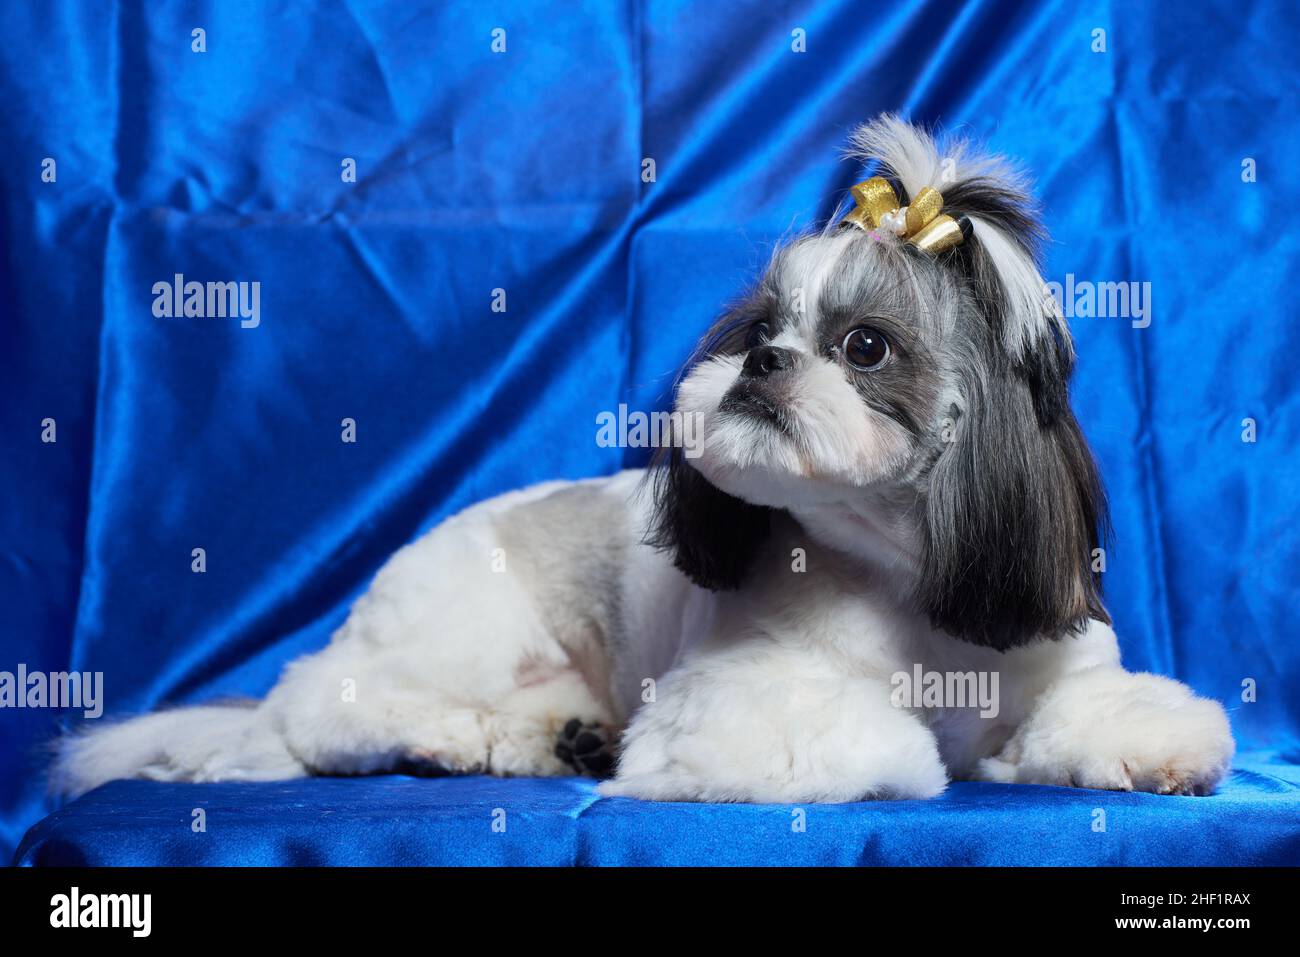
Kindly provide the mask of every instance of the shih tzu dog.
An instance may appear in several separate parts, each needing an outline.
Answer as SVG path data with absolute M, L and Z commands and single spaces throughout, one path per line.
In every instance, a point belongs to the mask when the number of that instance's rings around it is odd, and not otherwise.
M 601 793 L 656 800 L 798 802 L 935 797 L 952 778 L 1196 795 L 1211 791 L 1227 771 L 1235 747 L 1223 707 L 1160 675 L 1125 672 L 1094 569 L 1105 505 L 1092 459 L 1066 397 L 1074 357 L 1070 335 L 1034 263 L 1042 232 L 1020 178 L 1002 160 L 954 143 L 942 152 L 927 134 L 888 115 L 855 131 L 851 155 L 878 164 L 878 174 L 853 188 L 853 211 L 779 248 L 757 288 L 707 333 L 677 386 L 675 412 L 699 426 L 697 456 L 669 448 L 648 472 L 539 485 L 473 506 L 394 554 L 325 649 L 291 663 L 265 701 L 164 711 L 65 738 L 55 765 L 56 785 L 73 794 L 120 776 L 197 782 L 404 771 L 606 777 Z M 900 678 L 939 675 L 931 690 L 951 691 L 975 676 L 993 676 L 996 706 L 977 708 L 946 693 L 900 695 Z

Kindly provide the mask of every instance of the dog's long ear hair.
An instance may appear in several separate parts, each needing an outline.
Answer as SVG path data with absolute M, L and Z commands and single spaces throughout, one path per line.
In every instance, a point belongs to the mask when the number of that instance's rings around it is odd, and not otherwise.
M 1050 299 L 1037 266 L 1037 250 L 1044 233 L 1020 175 L 998 156 L 974 156 L 959 142 L 940 152 L 928 135 L 890 116 L 857 130 L 853 144 L 857 156 L 876 158 L 906 197 L 931 184 L 943 194 L 943 211 L 962 222 L 966 242 L 939 255 L 939 266 L 954 270 L 970 294 L 959 336 L 965 343 L 943 448 L 926 476 L 923 497 L 923 573 L 918 598 L 934 625 L 971 642 L 1003 650 L 1043 637 L 1052 638 L 1083 630 L 1090 618 L 1108 621 L 1093 564 L 1106 523 L 1104 498 L 1093 459 L 1068 403 L 1068 381 L 1075 360 L 1068 327 Z
M 646 538 L 647 544 L 672 553 L 675 566 L 697 585 L 712 590 L 733 590 L 739 588 L 759 549 L 768 536 L 772 509 L 747 503 L 717 488 L 686 461 L 682 447 L 674 441 L 669 447 L 656 449 L 649 471 L 656 518 Z M 716 351 L 736 349 L 734 341 L 753 320 L 761 305 L 757 292 L 725 313 L 703 338 L 677 378 L 679 382 L 692 367 Z
M 1009 359 L 996 344 L 985 342 L 987 366 L 962 373 L 963 405 L 955 411 L 951 443 L 931 467 L 924 502 L 924 552 L 921 599 L 934 625 L 966 640 L 1002 650 L 1043 637 L 1057 637 L 1082 630 L 1090 618 L 1110 621 L 1101 603 L 1099 578 L 1092 570 L 1095 549 L 1099 547 L 1105 504 L 1093 461 L 1074 416 L 1066 405 L 1044 418 L 1042 407 L 1055 402 L 1050 393 L 1064 390 L 1064 382 L 1049 376 L 1037 383 L 1043 370 Z
M 747 503 L 718 489 L 685 460 L 680 448 L 674 447 L 657 454 L 651 470 L 656 510 L 655 524 L 646 540 L 648 544 L 672 552 L 675 566 L 698 585 L 713 590 L 732 590 L 740 586 L 753 559 L 769 533 L 771 509 Z

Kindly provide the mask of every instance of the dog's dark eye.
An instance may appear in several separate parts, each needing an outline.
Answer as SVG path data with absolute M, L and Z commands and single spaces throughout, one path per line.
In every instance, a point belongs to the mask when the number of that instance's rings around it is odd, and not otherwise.
M 770 336 L 770 325 L 765 321 L 758 321 L 751 324 L 747 331 L 745 342 L 745 349 L 752 349 L 768 341 Z
M 855 368 L 862 371 L 875 371 L 884 365 L 890 354 L 890 346 L 884 335 L 875 329 L 863 327 L 851 331 L 844 340 L 842 348 L 846 359 Z

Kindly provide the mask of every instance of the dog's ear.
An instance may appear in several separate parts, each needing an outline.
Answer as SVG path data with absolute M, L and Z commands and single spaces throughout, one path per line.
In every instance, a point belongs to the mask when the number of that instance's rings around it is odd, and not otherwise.
M 951 258 L 971 287 L 970 343 L 981 354 L 959 372 L 961 400 L 945 447 L 929 472 L 925 509 L 925 551 L 921 597 L 934 625 L 972 642 L 1003 650 L 1043 637 L 1051 638 L 1082 630 L 1090 618 L 1109 621 L 1101 601 L 1099 576 L 1092 569 L 1105 525 L 1105 501 L 1093 459 L 1068 403 L 1068 379 L 1073 367 L 1073 348 L 1063 320 L 1046 300 L 1024 223 L 1015 221 L 1018 195 L 988 190 L 953 191 L 980 216 L 965 229 L 974 235 Z
M 716 488 L 686 460 L 680 446 L 661 450 L 651 468 L 655 512 L 654 521 L 646 540 L 651 546 L 672 552 L 675 566 L 699 586 L 713 590 L 732 590 L 740 586 L 758 550 L 770 531 L 770 509 L 749 504 Z
M 697 585 L 712 590 L 733 590 L 739 588 L 770 529 L 771 509 L 749 504 L 717 488 L 686 460 L 683 446 L 674 434 L 672 442 L 656 450 L 647 475 L 652 488 L 654 514 L 645 542 L 673 555 L 674 565 Z M 709 328 L 677 375 L 677 386 L 694 366 L 716 354 L 738 352 L 750 325 L 756 320 L 770 318 L 773 292 L 761 285 L 728 308 Z
M 968 378 L 965 403 L 951 432 L 951 442 L 930 470 L 925 506 L 925 549 L 921 595 L 933 625 L 971 642 L 1003 650 L 1043 637 L 1057 637 L 1083 629 L 1090 618 L 1109 621 L 1100 599 L 1100 582 L 1092 567 L 1105 505 L 1093 461 L 1074 417 L 1067 408 L 1048 425 L 1041 424 L 1028 379 L 1009 362 L 995 363 L 987 378 Z

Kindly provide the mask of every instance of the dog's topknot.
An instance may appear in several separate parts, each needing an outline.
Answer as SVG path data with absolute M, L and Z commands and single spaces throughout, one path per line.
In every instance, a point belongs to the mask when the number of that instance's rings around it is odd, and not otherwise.
M 853 130 L 846 155 L 896 183 L 903 204 L 927 186 L 939 191 L 943 198 L 942 211 L 956 219 L 966 218 L 974 240 L 953 251 L 950 259 L 961 267 L 1010 356 L 1042 363 L 1047 353 L 1052 373 L 1066 377 L 1075 359 L 1071 337 L 1056 302 L 1049 296 L 1037 262 L 1047 235 L 1031 193 L 1028 177 L 1019 166 L 1004 156 L 976 148 L 966 139 L 948 136 L 940 141 L 921 128 L 908 123 L 893 114 L 883 114 Z

